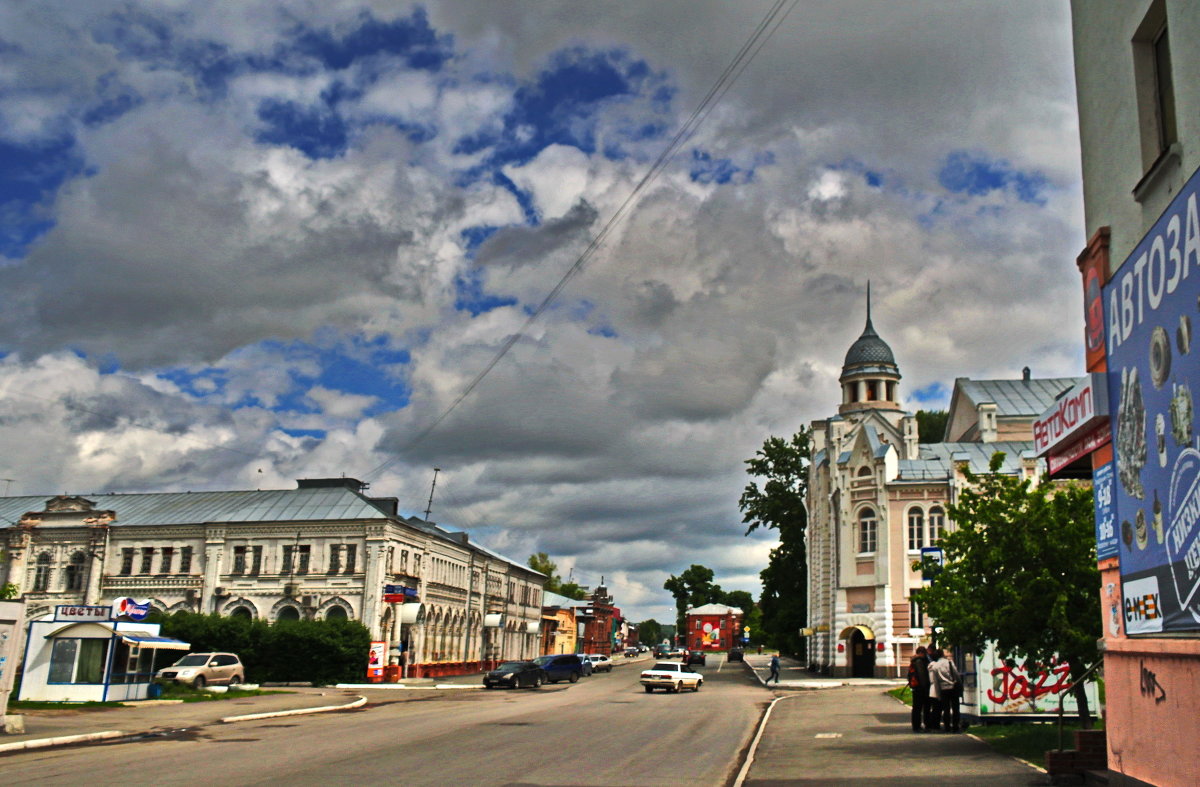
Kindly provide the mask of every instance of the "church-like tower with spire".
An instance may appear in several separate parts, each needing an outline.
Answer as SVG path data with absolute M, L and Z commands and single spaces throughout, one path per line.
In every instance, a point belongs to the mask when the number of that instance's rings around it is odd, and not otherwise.
M 996 450 L 1006 454 L 1002 471 L 1032 478 L 1039 472 L 1032 448 L 1032 422 L 1064 391 L 1076 383 L 1076 378 L 1032 379 L 1028 371 L 1017 380 L 956 380 L 950 400 L 946 429 L 939 442 L 920 443 L 916 416 L 903 408 L 900 386 L 901 374 L 892 349 L 874 327 L 868 288 L 865 326 L 846 354 L 839 380 L 842 397 L 835 416 L 813 422 L 808 498 L 808 659 L 810 668 L 838 676 L 896 677 L 918 644 L 929 642 L 930 623 L 909 597 L 912 590 L 921 587 L 922 577 L 911 568 L 925 547 L 934 546 L 949 526 L 946 512 L 965 482 L 963 468 L 983 473 Z

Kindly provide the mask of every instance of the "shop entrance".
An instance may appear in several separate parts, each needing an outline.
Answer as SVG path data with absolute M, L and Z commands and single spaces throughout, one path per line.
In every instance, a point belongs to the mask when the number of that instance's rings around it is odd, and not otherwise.
M 851 663 L 851 677 L 874 677 L 875 659 L 875 644 L 874 639 L 867 639 L 860 627 L 856 627 L 851 630 L 848 643 L 848 647 Z

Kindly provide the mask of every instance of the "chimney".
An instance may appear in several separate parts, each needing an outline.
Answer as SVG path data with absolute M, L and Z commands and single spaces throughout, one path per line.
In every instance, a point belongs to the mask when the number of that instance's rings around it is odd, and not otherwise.
M 1031 378 L 1031 369 L 1027 366 L 1022 369 L 1023 382 L 1029 383 Z

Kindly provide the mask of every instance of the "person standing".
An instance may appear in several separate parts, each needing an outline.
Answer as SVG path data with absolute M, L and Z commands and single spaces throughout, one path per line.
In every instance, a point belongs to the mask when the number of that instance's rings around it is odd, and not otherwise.
M 931 686 L 931 694 L 936 690 L 942 726 L 948 732 L 958 732 L 960 728 L 960 719 L 959 698 L 961 682 L 961 676 L 953 661 L 944 657 L 942 649 L 934 649 L 937 659 L 929 667 Z
M 775 680 L 776 685 L 779 685 L 780 673 L 780 662 L 778 654 L 773 654 L 770 663 L 770 674 L 766 682 L 768 685 L 772 679 Z
M 930 703 L 930 685 L 929 662 L 925 646 L 919 646 L 910 662 L 908 673 L 908 681 L 912 694 L 911 726 L 914 732 L 921 732 L 923 723 L 926 730 L 932 730 L 933 715 Z

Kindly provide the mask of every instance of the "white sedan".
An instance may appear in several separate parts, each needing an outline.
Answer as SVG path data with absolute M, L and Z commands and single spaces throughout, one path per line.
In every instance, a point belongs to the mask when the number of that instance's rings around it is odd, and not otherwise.
M 611 672 L 613 667 L 611 659 L 608 656 L 600 654 L 588 654 L 584 657 L 592 662 L 593 672 L 600 672 L 602 671 Z
M 677 693 L 686 687 L 698 692 L 703 682 L 702 676 L 679 662 L 657 662 L 653 668 L 646 670 L 641 673 L 640 681 L 647 693 L 651 693 L 654 689 L 658 688 Z

